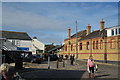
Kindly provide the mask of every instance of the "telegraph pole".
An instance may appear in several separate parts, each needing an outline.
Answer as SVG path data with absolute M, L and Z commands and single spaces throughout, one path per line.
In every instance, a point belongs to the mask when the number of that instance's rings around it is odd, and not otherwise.
M 77 19 L 76 21 L 76 61 L 78 58 L 78 39 L 77 28 Z

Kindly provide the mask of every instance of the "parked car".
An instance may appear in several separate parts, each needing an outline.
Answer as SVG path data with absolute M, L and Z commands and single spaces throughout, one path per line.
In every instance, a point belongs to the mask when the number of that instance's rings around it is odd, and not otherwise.
M 59 57 L 55 54 L 50 54 L 50 60 L 53 61 L 57 60 L 58 58 Z
M 36 63 L 41 63 L 42 59 L 43 58 L 39 55 L 29 55 L 25 57 L 23 57 L 23 62 L 27 62 Z
M 29 62 L 34 63 L 41 63 L 42 59 L 41 57 L 33 55 L 31 61 Z

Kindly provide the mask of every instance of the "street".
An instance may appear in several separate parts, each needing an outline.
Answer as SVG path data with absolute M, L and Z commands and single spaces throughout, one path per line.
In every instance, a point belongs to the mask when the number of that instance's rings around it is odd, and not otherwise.
M 73 64 L 75 65 L 70 65 L 70 61 L 68 60 L 66 60 L 65 63 L 65 67 L 63 67 L 63 63 L 61 62 L 59 62 L 59 66 L 57 69 L 57 61 L 51 61 L 50 64 L 50 68 L 48 71 L 48 66 L 47 61 L 44 61 L 44 62 L 40 64 L 34 63 L 24 63 L 24 66 L 25 68 L 21 70 L 14 70 L 12 71 L 12 68 L 11 71 L 12 72 L 14 71 L 18 71 L 19 73 L 22 77 L 23 78 L 27 80 L 37 80 L 41 79 L 40 80 L 50 79 L 54 80 L 52 79 L 56 80 L 61 79 L 70 79 L 74 80 L 87 79 L 88 77 L 88 75 L 86 63 L 85 61 L 75 61 L 77 62 Z M 99 67 L 97 72 L 95 72 L 95 79 L 106 79 L 110 80 L 110 79 L 114 80 L 113 79 L 117 80 L 118 76 L 118 66 L 116 65 L 108 65 L 110 64 L 106 65 L 105 63 L 100 64 L 102 63 L 97 63 Z

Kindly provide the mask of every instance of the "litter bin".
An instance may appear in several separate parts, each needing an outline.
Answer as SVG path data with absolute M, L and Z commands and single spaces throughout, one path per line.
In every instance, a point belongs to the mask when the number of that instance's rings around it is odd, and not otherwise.
M 19 59 L 16 59 L 15 63 L 15 67 L 16 69 L 20 69 L 24 67 L 22 67 L 23 65 L 22 58 L 17 58 Z

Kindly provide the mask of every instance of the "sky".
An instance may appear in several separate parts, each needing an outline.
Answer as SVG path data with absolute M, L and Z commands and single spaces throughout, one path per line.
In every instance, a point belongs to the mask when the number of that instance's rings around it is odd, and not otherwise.
M 46 44 L 52 43 L 59 44 L 63 43 L 64 39 L 68 38 L 67 37 L 67 30 L 70 26 L 71 30 L 71 35 L 74 34 L 76 29 L 75 30 L 76 25 L 75 22 L 77 19 L 78 25 L 77 23 L 78 29 L 78 31 L 85 30 L 87 25 L 90 24 L 92 28 L 92 32 L 94 30 L 98 30 L 100 27 L 100 20 L 103 19 L 104 19 L 105 23 L 105 28 L 115 26 L 119 25 L 118 24 L 118 2 L 2 2 L 2 30 L 11 31 L 23 32 L 27 32 L 30 37 L 33 38 L 35 35 L 38 39 L 38 40 Z

